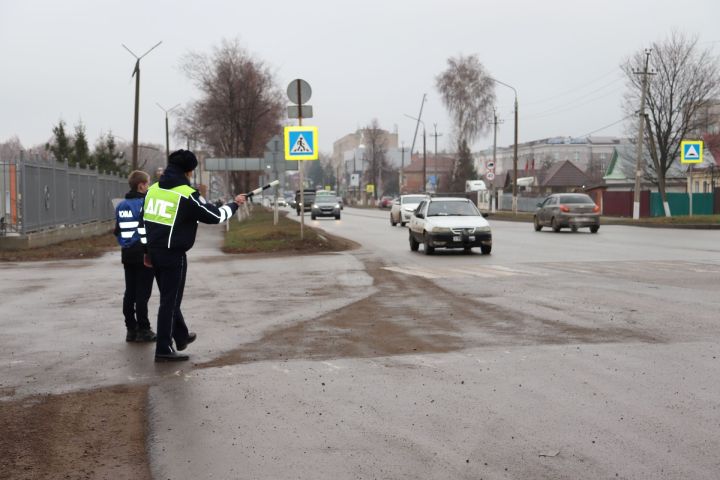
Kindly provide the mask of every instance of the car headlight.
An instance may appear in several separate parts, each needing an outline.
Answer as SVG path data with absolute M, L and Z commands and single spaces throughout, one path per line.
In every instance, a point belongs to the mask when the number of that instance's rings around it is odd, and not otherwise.
M 340 208 L 340 204 L 339 203 L 335 205 L 335 208 Z
M 313 209 L 318 209 L 318 208 L 317 204 L 315 204 L 313 203 L 311 207 Z
M 491 230 L 490 226 L 484 226 L 480 227 L 476 227 L 475 231 L 477 232 L 475 233 L 489 233 Z
M 433 233 L 451 233 L 451 229 L 446 227 L 435 227 L 431 229 Z

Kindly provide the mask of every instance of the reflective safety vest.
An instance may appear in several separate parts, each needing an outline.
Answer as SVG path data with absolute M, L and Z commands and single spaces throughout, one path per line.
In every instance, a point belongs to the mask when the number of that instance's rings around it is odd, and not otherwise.
M 221 223 L 229 219 L 237 209 L 237 205 L 233 202 L 219 208 L 209 203 L 193 188 L 185 183 L 180 184 L 171 188 L 161 188 L 159 182 L 151 186 L 146 195 L 144 205 L 144 220 L 143 224 L 147 232 L 147 246 L 149 250 L 164 248 L 173 250 L 186 251 L 193 247 L 199 223 L 216 224 Z
M 181 185 L 168 190 L 160 188 L 157 182 L 149 188 L 145 198 L 144 209 L 144 221 L 149 222 L 156 223 L 172 227 L 175 223 L 181 198 L 189 198 L 195 190 L 191 187 L 186 185 Z

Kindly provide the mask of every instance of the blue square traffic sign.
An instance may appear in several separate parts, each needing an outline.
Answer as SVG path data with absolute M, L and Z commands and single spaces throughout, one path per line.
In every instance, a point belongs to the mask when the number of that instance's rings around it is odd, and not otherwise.
M 311 126 L 291 126 L 285 128 L 285 156 L 286 160 L 317 160 L 319 156 L 317 137 L 317 127 Z
M 696 141 L 692 140 L 683 140 L 681 143 L 681 163 L 685 164 L 688 163 L 702 163 L 703 159 L 703 141 L 701 140 Z

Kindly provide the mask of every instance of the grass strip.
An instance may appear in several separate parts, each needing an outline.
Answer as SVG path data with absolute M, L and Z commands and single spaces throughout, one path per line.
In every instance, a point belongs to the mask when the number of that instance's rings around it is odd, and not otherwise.
M 227 232 L 222 250 L 226 253 L 267 253 L 286 252 L 309 253 L 346 250 L 355 246 L 353 242 L 342 239 L 317 230 L 305 225 L 304 232 L 304 240 L 300 240 L 300 223 L 287 218 L 287 212 L 280 212 L 278 225 L 273 225 L 273 212 L 267 209 L 255 207 L 250 217 L 239 223 L 235 217 L 231 220 L 229 232 Z

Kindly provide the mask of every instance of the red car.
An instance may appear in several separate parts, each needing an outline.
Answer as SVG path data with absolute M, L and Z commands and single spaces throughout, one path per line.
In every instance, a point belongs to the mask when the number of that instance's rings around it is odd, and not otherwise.
M 394 200 L 394 197 L 390 196 L 384 196 L 379 200 L 378 207 L 381 208 L 391 208 L 392 205 Z

